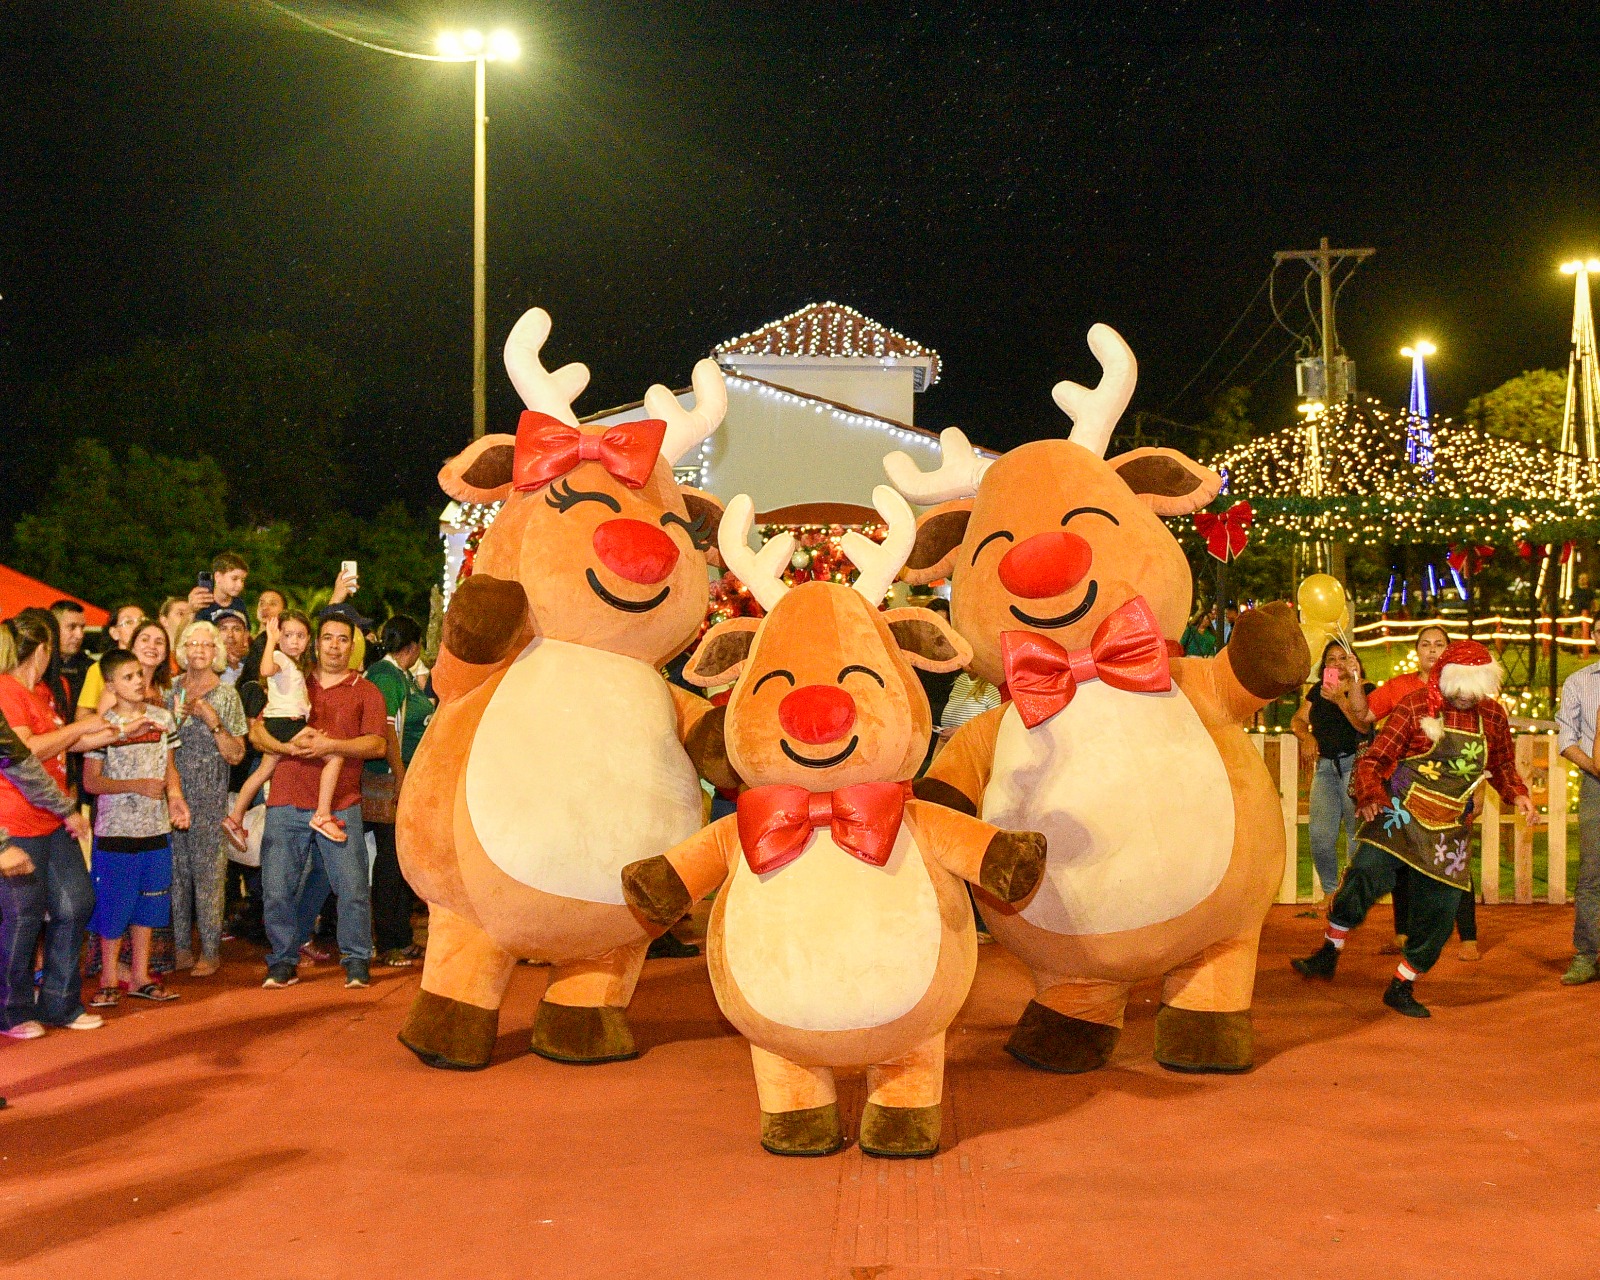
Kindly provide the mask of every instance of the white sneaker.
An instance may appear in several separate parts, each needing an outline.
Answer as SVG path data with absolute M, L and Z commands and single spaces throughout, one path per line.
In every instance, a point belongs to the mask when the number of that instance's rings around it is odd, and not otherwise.
M 104 1019 L 101 1015 L 85 1011 L 72 1021 L 64 1025 L 65 1029 L 84 1031 L 102 1028 L 104 1024 Z
M 46 1034 L 46 1029 L 41 1023 L 35 1020 L 29 1020 L 9 1028 L 3 1029 L 0 1033 L 8 1037 L 19 1040 L 29 1040 L 39 1038 Z

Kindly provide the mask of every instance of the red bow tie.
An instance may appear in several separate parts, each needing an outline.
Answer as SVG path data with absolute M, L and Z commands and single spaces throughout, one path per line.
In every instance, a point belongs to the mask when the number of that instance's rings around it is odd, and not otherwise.
M 1096 629 L 1089 648 L 1069 651 L 1049 639 L 1032 632 L 1015 631 L 1002 633 L 1001 644 L 1008 691 L 1025 725 L 1031 729 L 1069 705 L 1080 682 L 1098 679 L 1118 689 L 1140 692 L 1161 692 L 1172 688 L 1167 647 L 1150 607 L 1143 597 L 1135 597 L 1106 617 Z
M 775 785 L 753 788 L 742 793 L 737 800 L 737 827 L 742 848 L 751 869 L 759 874 L 778 869 L 800 857 L 813 829 L 828 826 L 836 844 L 857 859 L 879 868 L 885 865 L 893 849 L 910 789 L 906 782 L 863 783 L 830 792 L 812 793 L 799 786 Z
M 516 438 L 513 475 L 514 487 L 520 491 L 536 490 L 574 469 L 581 461 L 596 461 L 631 489 L 641 488 L 650 477 L 665 437 L 666 422 L 654 418 L 623 423 L 598 434 L 585 433 L 542 412 L 527 410 L 520 417 Z

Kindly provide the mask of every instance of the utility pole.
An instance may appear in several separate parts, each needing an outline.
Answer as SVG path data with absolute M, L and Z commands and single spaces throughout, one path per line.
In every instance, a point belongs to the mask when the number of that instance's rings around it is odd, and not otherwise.
M 1335 357 L 1338 350 L 1334 313 L 1333 272 L 1337 265 L 1349 258 L 1358 263 L 1375 254 L 1374 248 L 1339 249 L 1331 247 L 1325 235 L 1316 250 L 1277 251 L 1274 255 L 1275 267 L 1291 259 L 1306 262 L 1320 276 L 1323 389 L 1326 406 L 1343 403 L 1349 396 L 1349 382 L 1343 357 Z M 1329 547 L 1330 571 L 1343 585 L 1346 581 L 1345 546 L 1336 542 Z M 1320 451 L 1316 447 L 1316 423 L 1314 415 L 1309 421 L 1313 461 L 1320 466 Z

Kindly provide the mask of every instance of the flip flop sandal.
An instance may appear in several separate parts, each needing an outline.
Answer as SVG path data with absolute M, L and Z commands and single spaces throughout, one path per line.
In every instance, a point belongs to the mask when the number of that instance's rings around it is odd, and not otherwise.
M 336 819 L 329 819 L 321 820 L 314 817 L 308 824 L 311 830 L 336 843 L 346 843 L 348 839 L 347 829 Z
M 248 833 L 241 823 L 229 816 L 223 820 L 222 827 L 225 835 L 230 845 L 239 852 L 248 852 Z
M 101 987 L 89 1002 L 90 1007 L 97 1008 L 115 1007 L 119 1003 L 121 996 L 121 989 L 114 987 Z
M 178 993 L 170 992 L 157 982 L 150 982 L 136 989 L 127 991 L 129 998 L 137 998 L 157 1002 L 166 1002 L 180 998 Z

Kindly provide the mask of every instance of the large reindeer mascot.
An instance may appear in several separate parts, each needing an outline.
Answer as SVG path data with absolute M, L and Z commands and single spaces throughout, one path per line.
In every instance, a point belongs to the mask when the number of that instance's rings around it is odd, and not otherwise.
M 943 432 L 943 465 L 928 476 L 900 452 L 884 460 L 889 476 L 910 500 L 927 505 L 906 575 L 913 582 L 952 579 L 952 624 L 974 648 L 971 670 L 1009 691 L 1005 705 L 962 726 L 916 791 L 1002 827 L 1041 830 L 1050 840 L 1045 882 L 1021 912 L 985 911 L 993 935 L 1030 967 L 1037 991 L 1006 1047 L 1021 1061 L 1049 1071 L 1078 1072 L 1102 1066 L 1115 1046 L 1131 984 L 1164 975 L 1154 1056 L 1177 1071 L 1239 1071 L 1252 1065 L 1251 1005 L 1260 928 L 1282 873 L 1285 832 L 1272 779 L 1240 728 L 1267 702 L 1299 686 L 1310 659 L 1289 606 L 1277 604 L 1242 614 L 1224 651 L 1209 659 L 1172 657 L 1191 603 L 1191 576 L 1183 552 L 1160 518 L 1198 511 L 1219 492 L 1219 477 L 1170 449 L 1142 448 L 1105 461 L 1106 446 L 1137 380 L 1134 355 L 1113 329 L 1096 324 L 1088 340 L 1105 373 L 1095 391 L 1063 381 L 1053 397 L 1074 422 L 1069 440 L 1035 440 L 989 464 L 979 459 L 959 430 Z
M 718 536 L 724 560 L 769 612 L 764 619 L 736 618 L 709 630 L 685 672 L 703 686 L 736 680 L 726 718 L 728 756 L 748 784 L 736 815 L 720 820 L 664 855 L 641 861 L 624 871 L 628 901 L 659 931 L 724 882 L 709 924 L 710 976 L 722 1011 L 751 1043 L 760 1106 L 762 1145 L 778 1155 L 824 1155 L 843 1145 L 832 1068 L 866 1067 L 869 1094 L 859 1129 L 862 1150 L 881 1156 L 931 1156 L 939 1145 L 945 1030 L 966 997 L 975 969 L 977 941 L 962 878 L 1009 902 L 1020 900 L 1038 883 L 1045 843 L 1037 833 L 1012 833 L 908 796 L 908 783 L 924 756 L 930 725 L 929 705 L 912 668 L 949 672 L 967 660 L 971 651 L 932 611 L 906 607 L 881 613 L 877 607 L 913 545 L 914 519 L 903 498 L 881 485 L 873 497 L 889 528 L 882 547 L 853 532 L 844 551 L 862 571 L 854 587 L 811 582 L 789 590 L 780 580 L 794 541 L 784 534 L 753 554 L 747 544 L 753 508 L 745 495 L 732 500 Z
M 506 370 L 527 406 L 515 436 L 487 435 L 443 467 L 440 486 L 460 501 L 505 502 L 479 546 L 474 570 L 451 599 L 433 682 L 442 700 L 408 772 L 398 815 L 398 850 L 408 882 L 432 905 L 422 986 L 399 1038 L 429 1065 L 466 1069 L 489 1063 L 502 997 L 518 957 L 553 966 L 533 1027 L 533 1052 L 558 1061 L 590 1063 L 635 1056 L 625 1013 L 650 941 L 621 896 L 622 866 L 673 846 L 701 827 L 701 794 L 691 754 L 716 735 L 707 702 L 665 683 L 657 668 L 691 642 L 708 606 L 707 549 L 720 508 L 713 498 L 675 484 L 671 465 L 717 429 L 726 408 L 725 387 L 712 360 L 694 369 L 695 408 L 685 412 L 666 387 L 652 386 L 644 399 L 652 418 L 608 428 L 580 429 L 570 406 L 589 378 L 579 363 L 547 373 L 538 359 L 551 322 L 538 308 L 523 315 L 506 342 Z

